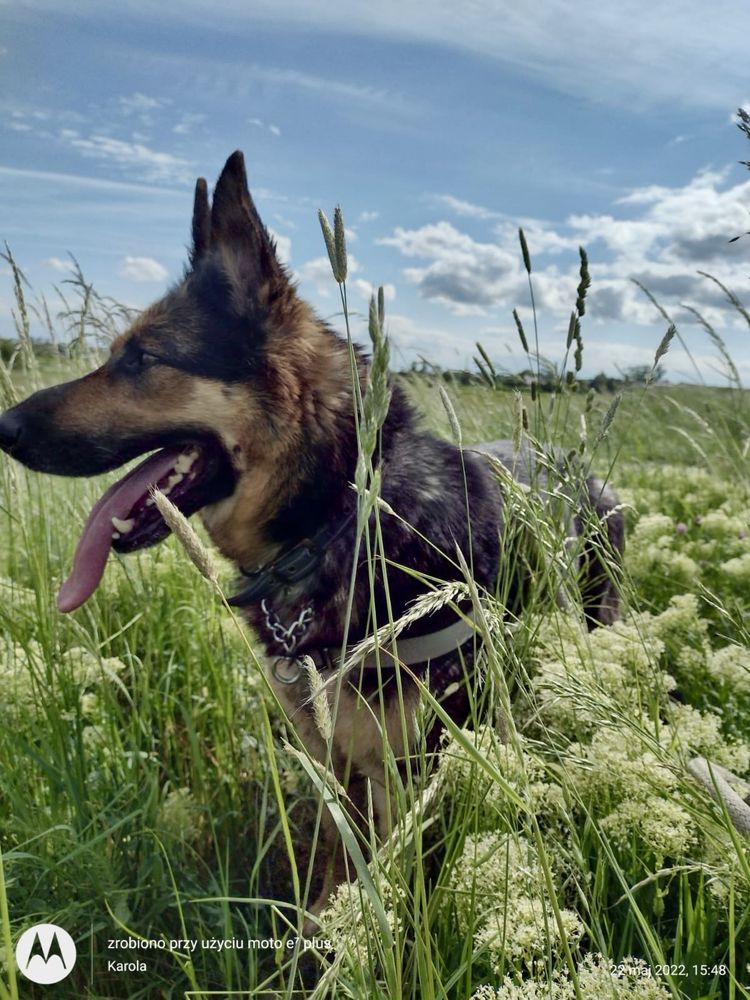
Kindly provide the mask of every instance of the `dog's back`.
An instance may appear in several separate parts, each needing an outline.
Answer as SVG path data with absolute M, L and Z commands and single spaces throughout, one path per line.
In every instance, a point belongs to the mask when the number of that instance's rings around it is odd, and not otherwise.
M 559 449 L 548 449 L 541 458 L 526 441 L 517 449 L 511 440 L 501 439 L 472 446 L 474 451 L 488 456 L 509 472 L 515 481 L 543 497 L 549 494 L 563 501 L 565 524 L 577 553 L 572 568 L 577 570 L 576 588 L 579 592 L 583 613 L 589 628 L 611 624 L 620 616 L 620 601 L 621 566 L 625 542 L 624 518 L 616 492 L 607 482 L 593 475 L 584 476 L 578 467 L 567 462 Z

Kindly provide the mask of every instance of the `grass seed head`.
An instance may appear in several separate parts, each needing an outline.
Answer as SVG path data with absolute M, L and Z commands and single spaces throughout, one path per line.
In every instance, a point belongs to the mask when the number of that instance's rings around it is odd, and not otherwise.
M 160 513 L 171 530 L 182 546 L 193 563 L 207 580 L 218 586 L 218 573 L 215 562 L 207 548 L 203 544 L 185 516 L 180 511 L 159 489 L 152 489 L 151 494 Z
M 459 445 L 462 443 L 462 433 L 458 418 L 450 398 L 444 387 L 440 384 L 439 391 L 442 403 L 448 417 L 454 441 Z
M 519 228 L 519 237 L 524 265 L 528 274 L 531 274 L 532 269 L 531 264 L 530 255 L 524 232 L 522 228 Z

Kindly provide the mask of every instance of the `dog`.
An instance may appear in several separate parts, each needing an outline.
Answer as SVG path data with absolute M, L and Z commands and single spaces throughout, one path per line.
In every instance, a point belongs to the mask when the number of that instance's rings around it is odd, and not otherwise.
M 399 618 L 437 581 L 463 580 L 459 551 L 477 589 L 493 594 L 503 565 L 504 490 L 494 463 L 499 461 L 530 482 L 534 477 L 528 451 L 522 461 L 508 442 L 464 450 L 419 429 L 415 411 L 398 381 L 391 381 L 390 402 L 373 459 L 381 476 L 380 497 L 398 516 L 380 516 L 383 558 L 364 558 L 353 483 L 358 456 L 353 380 L 365 391 L 368 359 L 336 334 L 297 293 L 249 194 L 243 156 L 238 150 L 227 160 L 210 201 L 205 179 L 196 181 L 189 264 L 182 279 L 117 337 L 104 364 L 84 377 L 37 392 L 0 416 L 0 448 L 32 470 L 67 476 L 98 476 L 148 453 L 148 457 L 103 493 L 84 526 L 71 573 L 58 594 L 58 609 L 69 613 L 89 599 L 103 575 L 110 550 L 123 554 L 157 543 L 170 533 L 149 492 L 157 485 L 187 517 L 198 512 L 214 545 L 243 571 L 242 590 L 233 598 L 268 655 L 270 682 L 312 756 L 330 763 L 360 815 L 367 815 L 369 793 L 382 832 L 389 809 L 383 740 L 401 762 L 409 757 L 421 678 L 449 716 L 462 725 L 467 713 L 467 687 L 476 655 L 475 629 L 449 604 L 403 631 L 394 650 L 387 643 L 337 685 L 337 710 L 329 746 L 316 725 L 300 657 L 309 656 L 324 680 L 339 677 L 343 649 L 369 637 L 377 627 Z M 588 534 L 577 557 L 588 626 L 613 622 L 618 614 L 617 565 L 623 546 L 623 522 L 614 492 L 597 479 L 588 478 L 580 498 L 570 497 L 572 533 Z M 312 914 L 318 913 L 346 872 L 333 821 L 326 815 L 324 831 L 332 862 Z M 434 747 L 441 728 L 437 721 L 428 735 Z

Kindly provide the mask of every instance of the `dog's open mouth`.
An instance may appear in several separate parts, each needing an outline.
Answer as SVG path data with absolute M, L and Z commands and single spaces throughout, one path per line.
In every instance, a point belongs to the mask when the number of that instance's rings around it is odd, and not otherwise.
M 229 460 L 221 448 L 192 443 L 182 447 L 164 448 L 151 455 L 111 486 L 93 507 L 82 532 L 75 554 L 72 572 L 58 592 L 57 605 L 60 612 L 70 612 L 82 605 L 91 596 L 101 580 L 111 548 L 123 553 L 153 545 L 167 536 L 170 530 L 161 516 L 151 495 L 153 489 L 158 488 L 186 517 L 232 492 L 234 478 Z

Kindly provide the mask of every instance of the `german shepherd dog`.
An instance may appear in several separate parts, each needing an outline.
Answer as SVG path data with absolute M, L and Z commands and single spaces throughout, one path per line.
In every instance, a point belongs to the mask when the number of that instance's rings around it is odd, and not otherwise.
M 234 152 L 220 174 L 211 205 L 205 179 L 196 184 L 189 265 L 181 281 L 148 309 L 113 343 L 106 363 L 86 376 L 33 394 L 0 416 L 0 448 L 35 471 L 70 476 L 98 476 L 148 452 L 148 457 L 106 491 L 90 513 L 78 545 L 72 572 L 59 591 L 58 608 L 67 613 L 82 605 L 98 587 L 110 550 L 125 554 L 157 543 L 170 533 L 149 493 L 157 485 L 187 517 L 198 512 L 215 546 L 244 571 L 243 590 L 234 600 L 269 656 L 269 680 L 312 755 L 330 762 L 359 812 L 367 815 L 368 785 L 381 830 L 388 812 L 384 758 L 385 740 L 397 758 L 408 759 L 414 732 L 411 725 L 422 679 L 458 723 L 466 721 L 466 683 L 476 653 L 465 618 L 448 605 L 402 633 L 396 650 L 383 649 L 377 669 L 354 669 L 341 684 L 330 749 L 314 723 L 307 678 L 297 658 L 309 655 L 323 677 L 340 679 L 345 645 L 363 641 L 378 626 L 401 617 L 434 581 L 462 580 L 458 550 L 479 588 L 493 594 L 503 562 L 503 487 L 485 451 L 512 464 L 513 450 L 502 442 L 465 451 L 418 429 L 414 411 L 398 382 L 392 382 L 390 402 L 374 458 L 381 473 L 381 497 L 400 517 L 380 517 L 383 559 L 375 567 L 355 551 L 358 536 L 354 482 L 358 448 L 350 348 L 297 294 L 249 195 L 242 153 Z M 579 557 L 585 617 L 590 626 L 612 622 L 618 615 L 617 558 L 623 547 L 623 522 L 612 490 L 589 478 L 570 520 L 574 530 L 588 532 Z M 329 870 L 312 913 L 319 911 L 345 872 L 332 821 L 328 819 Z M 366 356 L 355 350 L 356 376 L 364 390 L 368 369 Z M 429 737 L 434 747 L 441 727 L 434 725 Z

